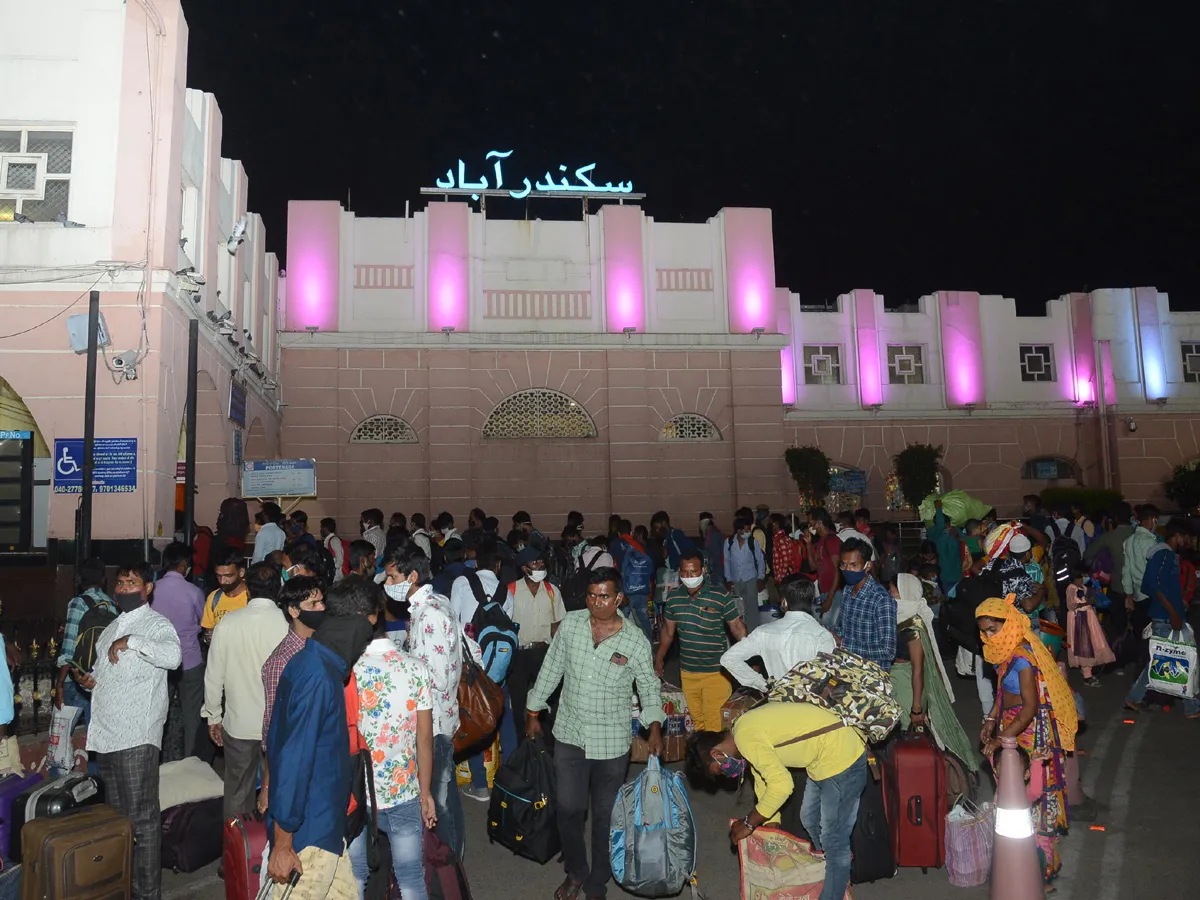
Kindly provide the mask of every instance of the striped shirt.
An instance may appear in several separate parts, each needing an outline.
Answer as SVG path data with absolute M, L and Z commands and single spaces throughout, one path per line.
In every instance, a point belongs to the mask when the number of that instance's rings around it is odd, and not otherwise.
M 694 673 L 708 673 L 721 671 L 721 657 L 729 646 L 726 625 L 738 617 L 738 610 L 732 595 L 705 584 L 692 596 L 683 585 L 668 592 L 665 599 L 664 614 L 667 620 L 676 624 L 676 640 L 679 645 L 681 670 Z

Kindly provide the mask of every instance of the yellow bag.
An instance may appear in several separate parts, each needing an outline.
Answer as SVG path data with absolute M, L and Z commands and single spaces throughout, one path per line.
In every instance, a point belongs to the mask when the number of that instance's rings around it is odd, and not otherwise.
M 500 764 L 501 751 L 498 733 L 491 746 L 483 751 L 483 759 L 489 791 L 493 786 L 494 778 Z M 456 781 L 459 787 L 470 784 L 472 780 L 468 762 L 464 760 L 456 766 Z

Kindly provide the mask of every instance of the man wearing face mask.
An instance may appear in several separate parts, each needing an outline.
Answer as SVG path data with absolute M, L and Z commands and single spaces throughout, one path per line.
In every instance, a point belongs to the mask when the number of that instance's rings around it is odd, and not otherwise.
M 398 548 L 385 560 L 383 589 L 385 593 L 385 634 L 401 650 L 407 650 L 408 627 L 410 620 L 410 608 L 408 597 L 411 586 L 407 579 L 408 573 L 402 570 L 397 562 L 400 552 L 405 548 Z
M 281 581 L 286 582 L 294 577 L 315 577 L 325 580 L 325 567 L 320 552 L 315 545 L 311 545 L 307 542 L 296 541 L 287 545 L 283 552 L 281 575 Z
M 265 872 L 274 885 L 271 896 L 280 899 L 293 871 L 302 876 L 292 896 L 302 900 L 347 899 L 359 896 L 346 843 L 346 821 L 352 774 L 345 685 L 355 664 L 371 640 L 383 598 L 372 580 L 352 575 L 331 586 L 325 596 L 326 615 L 317 630 L 285 667 L 279 680 L 267 741 L 267 756 L 271 780 L 267 827 L 271 847 Z
M 728 589 L 734 594 L 740 611 L 745 620 L 747 630 L 752 631 L 759 621 L 758 595 L 765 587 L 766 565 L 764 552 L 752 535 L 753 521 L 743 515 L 734 521 L 734 534 L 726 542 L 724 550 L 725 564 L 725 577 Z
M 737 642 L 746 637 L 747 631 L 734 600 L 729 594 L 706 585 L 704 565 L 700 552 L 690 548 L 681 555 L 680 568 L 681 586 L 667 592 L 664 602 L 664 617 L 660 641 L 655 660 L 655 672 L 661 679 L 667 653 L 677 638 L 680 646 L 681 685 L 691 714 L 698 730 L 719 730 L 721 721 L 721 709 L 732 693 L 732 683 L 722 670 L 721 656 L 729 646 L 726 628 Z
M 551 640 L 567 612 L 559 590 L 547 580 L 547 569 L 541 552 L 532 546 L 526 546 L 517 556 L 517 562 L 522 576 L 507 587 L 512 601 L 512 619 L 517 626 L 520 645 L 510 666 L 506 687 L 510 695 L 514 720 L 517 724 L 518 735 L 522 735 L 520 723 L 525 719 L 527 693 L 539 676 Z M 503 748 L 506 754 L 512 752 L 513 748 Z
M 897 632 L 897 604 L 887 589 L 873 578 L 874 553 L 871 544 L 862 539 L 853 538 L 843 543 L 840 556 L 840 569 L 844 587 L 838 626 L 841 647 L 863 658 L 875 662 L 888 671 L 895 659 Z
M 514 514 L 512 518 L 513 528 L 521 530 L 525 536 L 525 543 L 544 553 L 549 547 L 550 542 L 542 532 L 534 527 L 529 513 L 522 510 Z
M 748 764 L 753 769 L 756 807 L 730 827 L 730 840 L 735 845 L 774 818 L 794 790 L 794 780 L 789 768 L 806 769 L 808 778 L 802 801 L 801 819 L 812 840 L 813 849 L 825 855 L 825 879 L 819 900 L 842 900 L 851 874 L 851 837 L 868 772 L 865 742 L 856 730 L 845 726 L 837 716 L 809 703 L 771 702 L 741 715 L 729 731 L 698 731 L 689 739 L 685 767 L 692 784 L 715 788 L 723 778 L 741 779 Z
M 173 542 L 163 550 L 163 572 L 155 586 L 154 597 L 154 610 L 169 619 L 179 638 L 182 655 L 181 671 L 172 673 L 171 680 L 176 683 L 179 697 L 178 713 L 183 737 L 182 758 L 196 755 L 198 737 L 202 721 L 201 712 L 204 695 L 204 664 L 199 638 L 205 598 L 202 590 L 187 579 L 193 554 L 191 548 L 181 542 Z
M 261 667 L 261 677 L 264 695 L 264 713 L 262 725 L 262 750 L 264 754 L 264 768 L 261 787 L 257 803 L 258 812 L 263 813 L 268 808 L 269 768 L 266 763 L 267 739 L 279 681 L 284 668 L 321 624 L 325 616 L 324 587 L 319 579 L 307 576 L 299 576 L 289 580 L 279 591 L 278 604 L 287 617 L 289 630 Z
M 92 691 L 92 718 L 88 728 L 87 749 L 96 753 L 101 777 L 108 788 L 108 803 L 132 820 L 135 839 L 131 896 L 137 900 L 157 900 L 161 895 L 161 813 L 159 805 L 159 756 L 168 703 L 167 673 L 180 665 L 182 658 L 179 637 L 168 619 L 151 609 L 148 603 L 153 586 L 153 571 L 147 563 L 139 562 L 118 569 L 114 599 L 121 614 L 103 631 L 97 642 L 95 667 L 91 675 L 79 677 L 81 686 Z
M 264 663 L 287 634 L 289 624 L 277 604 L 281 581 L 280 571 L 266 562 L 251 566 L 246 578 L 250 599 L 245 608 L 225 614 L 214 630 L 205 673 L 205 701 L 203 713 L 209 724 L 209 737 L 219 747 L 223 747 L 225 760 L 223 814 L 225 818 L 252 812 L 255 806 L 255 786 L 262 750 L 265 698 L 261 673 Z

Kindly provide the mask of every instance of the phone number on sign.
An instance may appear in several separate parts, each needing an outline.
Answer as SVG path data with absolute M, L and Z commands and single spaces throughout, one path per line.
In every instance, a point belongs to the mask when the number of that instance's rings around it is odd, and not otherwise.
M 133 485 L 98 485 L 93 487 L 93 493 L 99 494 L 116 493 L 127 493 L 136 492 L 137 488 Z M 74 494 L 82 494 L 82 486 L 76 485 L 72 485 L 56 489 L 55 493 Z

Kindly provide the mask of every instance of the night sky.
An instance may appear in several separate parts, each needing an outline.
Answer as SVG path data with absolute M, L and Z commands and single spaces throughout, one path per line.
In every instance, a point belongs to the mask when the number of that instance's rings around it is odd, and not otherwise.
M 642 0 L 635 2 L 352 0 L 182 0 L 190 31 L 188 86 L 215 93 L 224 115 L 223 154 L 243 161 L 250 179 L 250 207 L 265 216 L 270 249 L 284 256 L 288 199 L 347 199 L 362 216 L 397 216 L 460 157 L 482 175 L 486 150 L 513 150 L 505 179 L 594 162 L 597 182 L 631 179 L 649 214 L 661 221 L 703 221 L 724 206 L 768 206 L 774 211 L 777 282 L 815 303 L 856 287 L 874 288 L 893 306 L 941 288 L 1015 296 L 1023 313 L 1038 313 L 1046 300 L 1072 290 L 1151 285 L 1171 294 L 1173 308 L 1200 309 L 1200 255 L 1195 248 L 1200 212 L 1200 83 L 1197 59 L 1200 7 L 1197 3 L 833 0 Z M 530 211 L 546 219 L 578 216 L 574 203 L 540 201 Z M 488 215 L 523 216 L 524 203 L 492 203 Z

